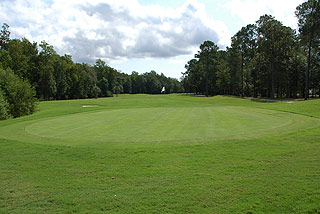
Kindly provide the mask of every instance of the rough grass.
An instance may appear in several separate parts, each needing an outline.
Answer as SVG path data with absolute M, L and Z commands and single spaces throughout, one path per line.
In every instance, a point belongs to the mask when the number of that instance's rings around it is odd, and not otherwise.
M 203 98 L 180 95 L 153 96 L 148 95 L 124 95 L 117 98 L 45 102 L 40 103 L 40 111 L 31 116 L 0 122 L 0 213 L 320 213 L 320 129 L 317 118 L 320 118 L 320 104 L 318 100 L 304 102 L 284 103 L 262 103 L 230 97 Z M 127 121 L 131 112 L 150 111 L 156 107 L 162 115 L 175 109 L 178 116 L 172 121 L 179 120 L 186 121 L 184 111 L 204 109 L 202 117 L 206 123 L 207 109 L 214 109 L 211 116 L 222 115 L 232 121 L 229 125 L 233 127 L 243 120 L 242 115 L 251 113 L 260 120 L 266 119 L 266 128 L 277 122 L 288 128 L 278 131 L 267 130 L 263 133 L 247 137 L 231 138 L 221 134 L 217 140 L 205 137 L 201 140 L 197 139 L 192 143 L 170 140 L 166 143 L 152 143 L 142 138 L 131 144 L 126 139 L 119 142 L 109 143 L 110 139 L 106 141 L 94 139 L 89 143 L 90 136 L 86 136 L 85 130 L 69 138 L 74 132 L 60 136 L 61 139 L 51 139 L 56 132 L 46 127 L 53 123 L 68 122 L 74 117 L 83 116 L 101 121 L 96 115 L 102 112 L 103 116 L 119 118 Z M 82 108 L 82 105 L 99 105 L 99 108 Z M 181 135 L 192 137 L 192 133 L 182 131 Z M 28 132 L 36 131 L 41 136 L 36 137 Z M 146 116 L 142 114 L 143 120 L 149 120 L 152 115 Z M 216 109 L 226 109 L 227 115 L 222 113 Z M 194 125 L 202 122 L 192 119 Z M 121 113 L 108 115 L 108 111 Z M 268 122 L 267 112 L 273 120 Z M 77 143 L 81 139 L 85 139 L 82 144 Z M 115 133 L 121 126 L 115 129 L 111 127 Z M 277 118 L 277 114 L 282 115 L 281 119 Z M 128 115 L 122 118 L 123 112 Z M 231 110 L 235 113 L 230 117 Z M 108 134 L 102 137 L 108 139 Z

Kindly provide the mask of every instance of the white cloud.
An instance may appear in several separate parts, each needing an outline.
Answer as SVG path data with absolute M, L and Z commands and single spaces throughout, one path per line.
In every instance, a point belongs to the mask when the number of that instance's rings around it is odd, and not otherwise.
M 248 24 L 252 24 L 259 19 L 259 17 L 265 14 L 270 14 L 274 16 L 277 20 L 281 21 L 284 25 L 292 27 L 295 30 L 297 26 L 297 21 L 294 15 L 295 10 L 298 5 L 304 2 L 304 0 L 267 0 L 269 1 L 263 0 L 232 0 L 227 3 L 223 6 L 230 9 L 233 16 L 241 19 L 244 25 Z
M 189 54 L 205 40 L 212 40 L 222 48 L 229 44 L 230 34 L 224 23 L 213 20 L 206 13 L 204 5 L 194 0 L 187 0 L 184 5 L 176 9 L 168 8 L 159 5 L 143 6 L 136 0 L 85 0 L 81 1 L 73 0 L 54 0 L 50 1 L 32 0 L 17 0 L 13 1 L 3 0 L 0 4 L 0 19 L 9 24 L 12 35 L 19 38 L 24 37 L 37 42 L 44 40 L 55 47 L 60 54 L 70 53 L 76 61 L 93 62 L 99 57 L 107 61 L 135 58 L 165 58 Z

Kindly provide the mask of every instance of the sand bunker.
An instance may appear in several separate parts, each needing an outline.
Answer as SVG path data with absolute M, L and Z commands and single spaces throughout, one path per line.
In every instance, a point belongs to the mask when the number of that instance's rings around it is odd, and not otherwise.
M 97 105 L 82 105 L 82 107 L 86 108 L 91 107 L 100 107 Z

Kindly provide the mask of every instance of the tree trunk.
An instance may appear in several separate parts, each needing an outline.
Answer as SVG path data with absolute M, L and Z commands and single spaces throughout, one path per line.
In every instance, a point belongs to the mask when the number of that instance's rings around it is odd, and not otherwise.
M 270 98 L 272 98 L 273 100 L 274 96 L 274 60 L 272 57 L 271 72 L 271 83 Z
M 254 75 L 253 80 L 254 93 L 253 96 L 255 98 L 257 98 L 257 89 L 256 82 L 256 78 Z
M 307 66 L 306 76 L 305 89 L 305 99 L 306 101 L 309 97 L 309 76 L 310 72 L 311 58 L 311 38 L 309 41 L 308 55 Z
M 241 89 L 242 87 L 241 92 L 241 97 L 244 97 L 244 55 L 242 51 L 241 56 Z
M 208 97 L 208 93 L 209 89 L 207 88 L 209 88 L 208 77 L 209 76 L 208 73 L 208 55 L 207 53 L 206 66 L 206 97 Z

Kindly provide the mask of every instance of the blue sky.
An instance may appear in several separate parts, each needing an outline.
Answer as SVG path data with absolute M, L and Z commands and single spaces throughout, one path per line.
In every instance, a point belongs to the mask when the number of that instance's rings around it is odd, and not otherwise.
M 181 72 L 185 71 L 184 66 L 194 55 L 203 41 L 210 40 L 214 42 L 222 49 L 230 44 L 230 38 L 245 25 L 254 23 L 261 15 L 270 14 L 286 25 L 296 29 L 296 19 L 294 15 L 295 7 L 305 1 L 301 0 L 224 0 L 220 1 L 210 0 L 67 0 L 53 0 L 49 1 L 33 0 L 0 0 L 0 22 L 9 24 L 13 39 L 25 37 L 31 41 L 35 41 L 39 43 L 43 40 L 54 46 L 59 54 L 71 54 L 76 62 L 94 63 L 99 58 L 105 61 L 111 66 L 126 73 L 134 71 L 142 73 L 153 70 L 171 77 L 180 78 Z

